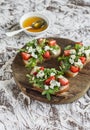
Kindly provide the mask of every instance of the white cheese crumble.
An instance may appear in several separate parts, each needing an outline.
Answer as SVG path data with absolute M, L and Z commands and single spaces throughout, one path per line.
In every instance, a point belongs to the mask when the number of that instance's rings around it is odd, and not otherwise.
M 83 64 L 79 58 L 77 62 L 74 62 L 74 65 L 78 67 L 83 68 Z
M 52 72 L 51 72 L 50 76 L 54 76 L 56 74 Z
M 53 48 L 52 52 L 55 56 L 57 54 L 57 50 L 54 50 Z
M 60 75 L 59 74 L 58 78 L 64 78 L 64 76 Z
M 77 57 L 75 55 L 71 55 L 70 58 L 75 59 Z
M 42 51 L 41 47 L 37 46 L 36 49 L 39 53 Z
M 36 76 L 37 78 L 41 78 L 45 75 L 43 71 L 44 70 L 40 70 Z
M 90 50 L 85 50 L 85 52 L 84 52 L 86 56 L 87 60 L 88 59 L 90 58 Z
M 46 46 L 44 47 L 45 51 L 51 50 L 50 49 L 50 47 L 48 46 Z
M 51 80 L 50 83 L 50 87 L 52 90 L 55 86 L 60 87 L 60 82 L 59 82 L 55 80 Z
M 71 49 L 70 52 L 70 54 L 76 54 L 76 50 L 75 49 Z
M 81 49 L 80 47 L 78 54 L 80 55 L 85 52 L 84 47 L 84 45 Z
M 30 47 L 28 49 L 28 53 L 32 53 L 36 51 L 34 48 Z
M 69 60 L 70 64 L 74 64 L 74 59 L 70 58 Z
M 49 88 L 49 86 L 48 85 L 44 85 L 45 90 L 48 90 Z
M 31 56 L 37 59 L 39 57 L 33 52 L 32 51 Z

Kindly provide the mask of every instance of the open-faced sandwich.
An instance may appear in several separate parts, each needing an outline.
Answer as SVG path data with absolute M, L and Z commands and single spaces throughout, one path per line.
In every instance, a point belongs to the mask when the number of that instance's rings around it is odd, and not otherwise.
M 31 68 L 32 68 L 38 64 L 36 63 L 40 63 L 44 61 L 44 60 L 48 60 L 48 59 L 56 57 L 60 55 L 61 51 L 61 47 L 57 44 L 56 40 L 52 39 L 48 39 L 42 38 L 41 39 L 37 39 L 33 40 L 30 42 L 28 42 L 24 48 L 20 49 L 21 54 L 23 62 L 25 63 L 26 67 Z
M 62 95 L 66 94 L 69 89 L 69 81 L 65 76 L 69 77 L 73 77 L 77 75 L 78 73 L 83 67 L 86 63 L 90 61 L 90 46 L 83 46 L 83 44 L 79 42 L 78 42 L 75 44 L 69 45 L 65 47 L 63 52 L 62 53 L 61 57 L 60 55 L 61 53 L 61 48 L 56 41 L 57 40 L 52 39 L 40 38 L 42 39 L 38 39 L 32 40 L 33 41 L 27 43 L 25 47 L 20 50 L 21 56 L 24 63 L 26 67 L 30 68 L 30 74 L 27 74 L 27 78 L 28 77 L 31 89 L 35 91 L 40 92 L 41 94 L 46 96 L 48 100 L 50 100 L 52 95 L 60 97 Z M 52 58 L 56 58 L 57 56 L 61 66 L 57 67 L 61 69 L 56 70 L 55 68 L 46 68 L 38 66 L 38 65 L 42 65 L 36 63 L 41 63 Z M 63 51 L 63 47 L 62 49 Z
M 51 99 L 51 95 L 61 96 L 61 94 L 68 91 L 69 87 L 69 83 L 68 79 L 63 76 L 61 71 L 56 70 L 55 68 L 47 68 L 35 66 L 32 70 L 30 74 L 27 75 L 27 76 L 29 79 L 30 84 L 32 84 L 32 88 L 30 88 L 41 93 L 43 94 L 41 95 L 46 95 L 47 99 L 49 100 Z
M 64 50 L 63 56 L 62 56 L 58 58 L 60 62 L 60 70 L 62 70 L 65 74 L 65 75 L 69 77 L 73 77 L 77 75 L 78 73 L 83 67 L 86 63 L 90 61 L 90 46 L 86 47 L 88 46 L 83 46 L 83 44 L 79 42 L 77 43 L 72 47 L 71 45 L 65 47 Z

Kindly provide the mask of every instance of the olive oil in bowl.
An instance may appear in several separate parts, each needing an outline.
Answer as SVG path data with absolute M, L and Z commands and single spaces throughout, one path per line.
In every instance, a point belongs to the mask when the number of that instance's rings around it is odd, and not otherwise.
M 31 26 L 32 24 L 33 23 L 39 20 L 44 20 L 45 22 L 45 24 L 40 28 L 32 28 L 26 30 L 30 32 L 35 32 L 33 33 L 37 32 L 41 32 L 45 30 L 46 28 L 47 30 L 48 24 L 45 19 L 41 18 L 42 17 L 32 16 L 34 17 L 29 17 L 24 20 L 22 24 L 23 28 L 25 28 Z

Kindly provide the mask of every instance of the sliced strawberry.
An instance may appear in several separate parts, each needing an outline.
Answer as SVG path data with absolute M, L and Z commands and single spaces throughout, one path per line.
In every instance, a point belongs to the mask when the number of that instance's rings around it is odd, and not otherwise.
M 44 69 L 43 65 L 41 68 L 40 66 L 40 70 L 44 70 Z
M 36 76 L 38 72 L 35 72 L 32 74 Z
M 64 56 L 69 56 L 70 54 L 70 50 L 65 50 L 64 52 Z
M 76 44 L 78 44 L 82 46 L 83 46 L 83 43 L 81 42 L 76 42 Z
M 44 58 L 49 59 L 50 57 L 50 52 L 48 51 L 46 51 L 43 55 Z
M 59 81 L 62 86 L 64 86 L 68 84 L 69 84 L 69 83 L 68 79 L 64 78 L 59 78 Z
M 70 70 L 74 73 L 79 72 L 80 68 L 76 66 L 73 66 L 73 64 L 70 68 Z
M 86 61 L 86 57 L 82 56 L 83 57 L 80 57 L 81 62 L 84 64 Z
M 28 60 L 31 56 L 31 55 L 25 52 L 22 52 L 21 55 L 23 59 L 24 60 Z
M 49 85 L 51 80 L 55 80 L 55 76 L 50 76 L 49 78 L 45 80 L 45 84 Z
M 50 40 L 48 44 L 50 45 L 48 46 L 55 46 L 56 44 L 56 40 Z

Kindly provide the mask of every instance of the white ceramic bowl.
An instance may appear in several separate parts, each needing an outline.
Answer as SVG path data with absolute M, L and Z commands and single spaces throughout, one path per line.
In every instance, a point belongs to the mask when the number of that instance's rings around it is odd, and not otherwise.
M 24 28 L 23 25 L 24 20 L 25 20 L 30 17 L 36 16 L 42 18 L 47 22 L 48 26 L 46 29 L 40 32 L 31 32 L 27 30 L 23 31 L 26 33 L 30 35 L 34 36 L 45 33 L 49 28 L 50 26 L 50 22 L 51 22 L 49 18 L 45 15 L 41 13 L 37 12 L 30 12 L 25 14 L 21 17 L 20 22 L 20 27 L 23 28 Z

